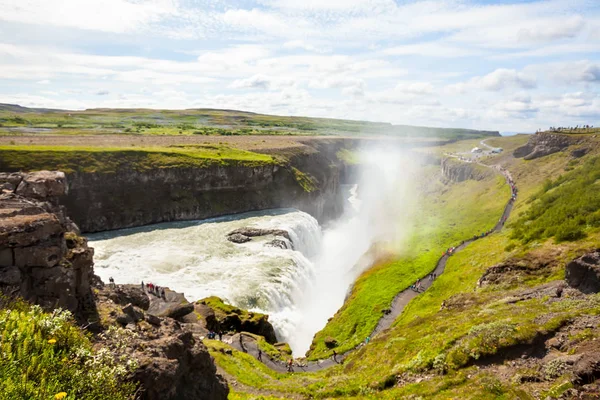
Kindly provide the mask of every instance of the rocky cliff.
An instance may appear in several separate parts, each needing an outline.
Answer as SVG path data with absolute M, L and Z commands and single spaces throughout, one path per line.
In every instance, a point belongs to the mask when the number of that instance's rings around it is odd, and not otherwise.
M 6 294 L 18 295 L 47 309 L 59 307 L 72 311 L 79 320 L 83 320 L 93 315 L 95 311 L 90 282 L 93 276 L 92 260 L 93 249 L 88 248 L 86 240 L 77 235 L 77 228 L 66 215 L 64 207 L 57 205 L 58 198 L 67 192 L 65 176 L 62 172 L 53 172 L 43 171 L 29 174 L 0 174 L 0 186 L 2 190 L 0 197 L 0 290 Z
M 262 164 L 250 166 L 215 165 L 203 168 L 160 168 L 143 171 L 123 169 L 110 173 L 86 172 L 73 172 L 68 175 L 70 190 L 61 203 L 67 207 L 70 215 L 83 232 L 96 232 L 170 221 L 200 219 L 250 211 L 282 207 L 293 207 L 307 212 L 321 220 L 337 216 L 341 211 L 342 200 L 339 188 L 341 163 L 335 155 L 338 150 L 348 144 L 343 141 L 331 139 L 312 142 L 299 151 L 279 155 L 282 161 L 278 164 Z
M 490 175 L 490 171 L 484 167 L 472 162 L 463 162 L 451 157 L 442 158 L 441 165 L 443 177 L 449 181 L 454 182 L 460 182 L 471 179 L 476 180 L 481 180 Z
M 537 133 L 530 137 L 527 144 L 514 150 L 513 155 L 518 158 L 523 158 L 526 160 L 531 160 L 558 152 L 562 151 L 571 145 L 579 142 L 578 138 L 562 134 L 544 133 Z

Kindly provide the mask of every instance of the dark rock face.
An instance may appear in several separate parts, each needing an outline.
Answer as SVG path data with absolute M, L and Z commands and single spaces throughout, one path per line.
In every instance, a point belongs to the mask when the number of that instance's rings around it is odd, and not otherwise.
M 577 139 L 565 135 L 546 133 L 538 133 L 531 136 L 527 144 L 526 145 L 516 149 L 513 153 L 514 157 L 519 158 L 523 158 L 526 160 L 531 160 L 561 151 L 573 144 L 577 143 Z
M 589 253 L 570 262 L 566 267 L 566 280 L 569 285 L 587 294 L 600 292 L 600 249 L 593 252 Z
M 133 352 L 133 357 L 141 361 L 139 367 L 134 374 L 134 379 L 143 386 L 142 400 L 214 400 L 227 399 L 229 389 L 224 379 L 216 373 L 216 367 L 204 344 L 189 331 L 182 329 L 175 321 L 163 323 L 160 327 L 157 339 L 144 341 L 144 352 Z M 153 354 L 152 358 L 145 357 L 144 353 Z
M 196 331 L 201 334 L 207 333 L 201 329 L 196 329 L 197 321 L 185 325 L 170 317 L 160 317 L 154 314 L 168 310 L 194 309 L 193 304 L 188 303 L 183 295 L 165 288 L 165 296 L 161 297 L 148 290 L 142 290 L 141 285 L 99 285 L 96 300 L 101 314 L 107 316 L 103 323 L 108 326 L 115 324 L 120 325 L 128 334 L 121 334 L 117 336 L 106 335 L 100 336 L 100 344 L 110 349 L 117 357 L 124 356 L 136 362 L 137 366 L 132 375 L 132 380 L 140 384 L 140 400 L 165 400 L 226 399 L 229 390 L 225 381 L 216 371 L 214 361 Z M 130 298 L 133 302 L 125 303 Z M 140 298 L 146 296 L 145 301 Z
M 81 321 L 96 314 L 91 287 L 93 272 L 93 249 L 88 248 L 86 240 L 77 236 L 77 228 L 66 215 L 64 208 L 57 205 L 58 198 L 67 192 L 65 177 L 62 172 L 41 171 L 36 173 L 24 174 L 0 174 L 0 185 L 4 188 L 0 200 L 0 290 L 9 295 L 18 295 L 49 310 L 59 307 L 70 310 Z
M 342 212 L 343 198 L 340 188 L 340 172 L 343 163 L 337 159 L 336 152 L 349 144 L 341 140 L 332 139 L 306 143 L 306 148 L 288 155 L 289 163 L 284 165 L 228 166 L 213 166 L 205 168 L 164 168 L 147 171 L 119 170 L 113 173 L 90 173 L 76 172 L 68 175 L 69 191 L 61 203 L 67 206 L 70 215 L 83 232 L 96 232 L 171 221 L 200 219 L 271 208 L 294 207 L 306 212 L 321 220 L 335 217 Z M 293 167 L 310 176 L 315 184 L 315 191 L 306 191 L 296 178 Z
M 476 180 L 481 180 L 489 175 L 489 171 L 484 170 L 483 168 L 474 163 L 462 162 L 450 157 L 442 159 L 441 163 L 442 173 L 445 178 L 450 181 L 456 183 L 471 179 Z

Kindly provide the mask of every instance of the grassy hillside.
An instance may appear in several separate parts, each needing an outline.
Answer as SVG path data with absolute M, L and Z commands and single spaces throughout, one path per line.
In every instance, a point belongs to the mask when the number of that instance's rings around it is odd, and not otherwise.
M 484 181 L 467 181 L 447 188 L 440 184 L 437 188 L 429 185 L 437 179 L 438 167 L 430 167 L 420 181 L 429 183 L 422 187 L 417 202 L 420 206 L 410 223 L 410 239 L 402 246 L 404 250 L 392 261 L 381 263 L 367 271 L 358 278 L 349 297 L 344 305 L 322 331 L 317 332 L 309 358 L 321 358 L 330 356 L 332 351 L 325 346 L 325 339 L 332 337 L 340 344 L 336 349 L 338 353 L 351 349 L 363 341 L 373 331 L 383 310 L 389 307 L 391 301 L 398 292 L 407 288 L 419 278 L 433 270 L 439 258 L 445 250 L 476 234 L 492 228 L 498 220 L 510 195 L 510 191 L 500 176 L 494 176 Z
M 505 153 L 486 162 L 502 164 L 510 168 L 520 190 L 508 227 L 500 233 L 476 241 L 448 260 L 445 271 L 429 290 L 412 300 L 390 329 L 377 336 L 346 359 L 344 364 L 318 373 L 284 374 L 268 373 L 253 359 L 234 352 L 230 355 L 213 351 L 219 365 L 248 387 L 230 398 L 252 398 L 252 388 L 258 388 L 270 398 L 292 398 L 310 396 L 315 398 L 396 399 L 403 398 L 426 399 L 544 399 L 572 398 L 577 379 L 566 360 L 592 356 L 599 351 L 600 294 L 586 295 L 569 288 L 559 299 L 554 290 L 564 282 L 565 265 L 575 258 L 600 246 L 600 228 L 589 221 L 597 210 L 595 195 L 598 143 L 587 141 L 591 153 L 580 159 L 573 159 L 567 151 L 531 161 L 513 158 L 509 150 L 522 144 L 524 138 L 506 138 L 492 141 L 506 149 Z M 463 233 L 495 222 L 494 209 L 503 203 L 507 194 L 498 182 L 487 182 L 477 189 L 469 182 L 448 188 L 442 197 L 426 197 L 422 218 L 415 221 L 424 232 L 414 231 L 412 247 L 436 252 Z M 393 262 L 380 265 L 364 274 L 356 284 L 351 299 L 322 332 L 341 335 L 342 346 L 353 344 L 354 336 L 347 334 L 358 320 L 370 320 L 370 314 L 378 315 L 377 305 L 380 300 L 375 292 L 387 293 L 387 285 L 403 285 L 402 281 L 411 282 L 407 275 L 424 268 L 425 258 L 410 259 L 404 254 Z M 586 235 L 575 240 L 562 241 L 546 228 L 572 221 L 586 221 L 579 226 Z M 479 282 L 493 265 L 508 266 L 490 280 Z M 526 235 L 539 231 L 539 226 L 545 227 L 542 235 L 525 240 L 518 235 L 521 230 Z M 329 355 L 319 344 L 320 333 L 313 354 Z M 382 279 L 376 277 L 388 270 L 395 272 Z M 597 394 L 592 384 L 588 392 L 590 398 Z M 587 390 L 584 382 L 577 384 L 578 390 Z M 461 213 L 462 206 L 470 211 Z
M 319 118 L 276 116 L 229 110 L 199 109 L 177 110 L 125 109 L 93 109 L 82 111 L 31 109 L 14 105 L 0 104 L 0 134 L 13 135 L 28 133 L 41 134 L 79 135 L 115 134 L 134 135 L 263 135 L 383 135 L 452 138 L 477 137 L 481 136 L 498 135 L 498 132 L 470 130 L 466 129 L 421 127 L 362 121 Z

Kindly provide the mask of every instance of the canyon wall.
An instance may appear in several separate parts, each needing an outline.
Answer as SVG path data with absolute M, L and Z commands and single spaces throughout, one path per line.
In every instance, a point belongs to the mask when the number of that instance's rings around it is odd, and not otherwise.
M 192 167 L 159 168 L 143 171 L 124 168 L 111 173 L 75 172 L 68 174 L 69 192 L 60 202 L 68 208 L 71 217 L 83 232 L 96 232 L 171 221 L 201 219 L 250 211 L 284 207 L 293 207 L 309 213 L 320 220 L 336 217 L 341 211 L 340 173 L 343 164 L 335 155 L 343 147 L 356 145 L 351 141 L 331 139 L 307 141 L 302 148 L 274 154 L 283 160 L 277 164 L 231 165 L 215 165 L 207 167 Z
M 93 249 L 88 248 L 85 239 L 77 235 L 77 228 L 66 215 L 65 209 L 57 204 L 57 199 L 68 191 L 63 172 L 42 171 L 29 174 L 0 174 L 0 291 L 7 295 L 18 295 L 49 310 L 58 307 L 70 310 L 81 322 L 96 313 L 91 287 L 93 276 Z
M 460 182 L 471 179 L 476 180 L 481 180 L 490 175 L 490 171 L 484 167 L 473 162 L 466 162 L 458 160 L 452 157 L 446 157 L 441 160 L 442 175 L 446 180 L 453 182 Z

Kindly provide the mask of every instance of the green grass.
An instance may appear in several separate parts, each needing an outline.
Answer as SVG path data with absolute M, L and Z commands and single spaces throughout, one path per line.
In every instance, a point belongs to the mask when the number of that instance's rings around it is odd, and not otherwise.
M 127 367 L 116 360 L 108 352 L 93 350 L 90 341 L 75 324 L 68 312 L 57 310 L 50 314 L 42 311 L 40 307 L 18 302 L 5 302 L 0 308 L 0 351 L 2 358 L 0 365 L 0 398 L 10 400 L 15 399 L 53 399 L 57 396 L 66 399 L 132 399 L 135 388 L 133 384 L 122 383 L 130 372 Z
M 325 340 L 330 337 L 337 341 L 338 346 L 335 350 L 340 353 L 353 348 L 365 339 L 375 327 L 384 309 L 388 308 L 396 294 L 433 270 L 441 255 L 446 249 L 493 227 L 500 217 L 510 193 L 508 188 L 501 177 L 493 176 L 483 181 L 467 181 L 447 188 L 445 193 L 423 193 L 419 202 L 420 208 L 413 221 L 410 239 L 404 246 L 405 250 L 395 261 L 381 263 L 362 274 L 355 283 L 350 296 L 342 307 L 321 331 L 316 334 L 309 355 L 310 359 L 329 357 L 333 351 L 325 346 Z
M 549 179 L 545 181 L 541 190 L 530 199 L 531 207 L 514 224 L 513 237 L 525 243 L 537 240 L 542 240 L 554 237 L 558 242 L 567 240 L 572 241 L 583 238 L 588 230 L 600 227 L 600 157 L 595 157 L 586 161 L 582 166 L 553 180 Z
M 115 148 L 54 146 L 10 146 L 0 146 L 0 170 L 6 171 L 33 170 L 61 170 L 65 172 L 95 172 L 110 173 L 122 169 L 128 169 L 140 171 L 162 168 L 189 167 L 206 167 L 216 165 L 239 165 L 252 166 L 279 163 L 272 156 L 232 148 L 224 146 L 188 146 Z

